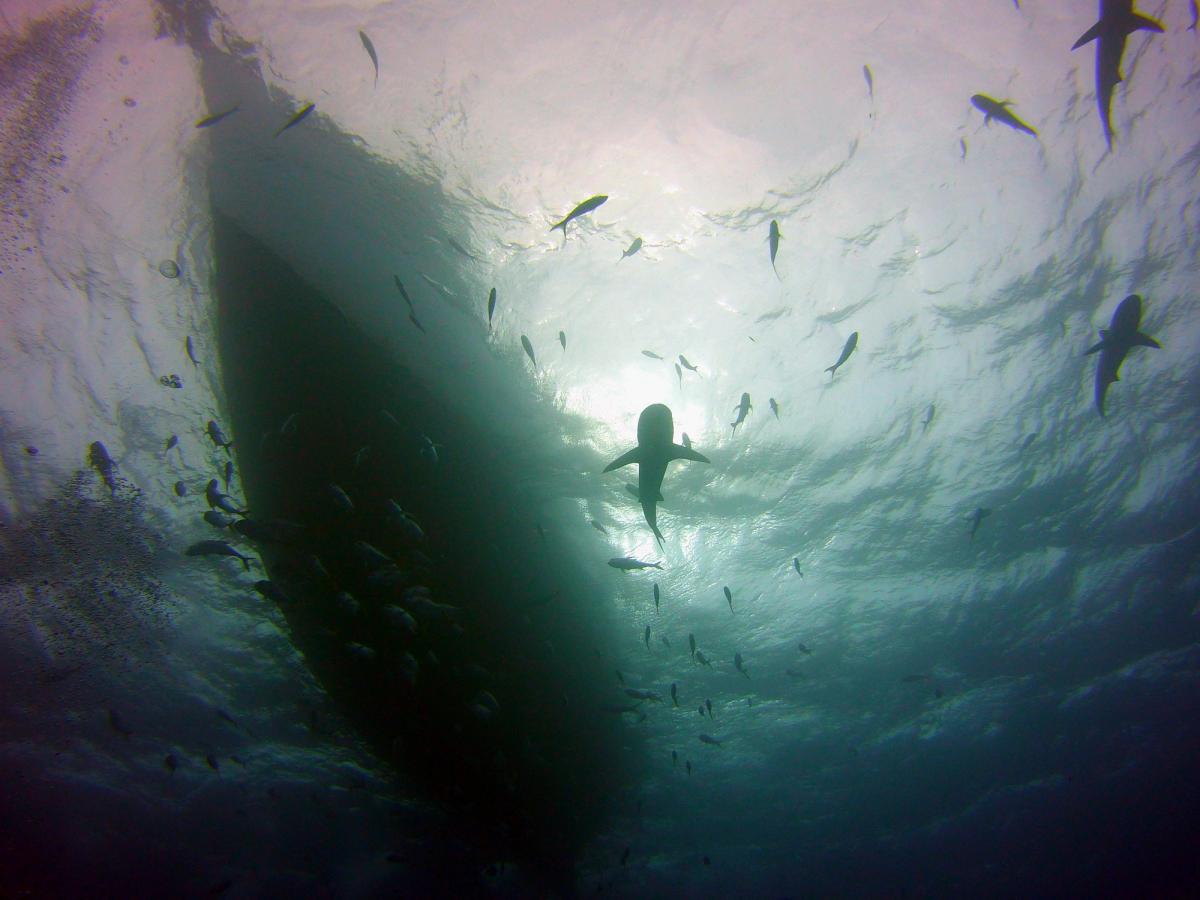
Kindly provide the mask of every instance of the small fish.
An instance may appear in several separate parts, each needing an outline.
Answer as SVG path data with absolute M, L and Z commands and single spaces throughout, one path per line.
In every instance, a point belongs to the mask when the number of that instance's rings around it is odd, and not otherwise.
M 204 520 L 209 524 L 218 528 L 227 528 L 234 524 L 235 519 L 230 516 L 225 515 L 211 508 L 203 514 Z
M 561 229 L 564 235 L 564 242 L 566 237 L 566 226 L 571 221 L 594 210 L 604 203 L 608 199 L 608 195 L 596 195 L 580 203 L 560 221 L 553 225 L 550 230 Z
M 685 431 L 681 435 L 681 442 L 684 447 L 688 449 L 692 449 L 692 440 L 689 435 Z
M 393 275 L 395 285 L 396 285 L 399 290 L 403 298 L 406 302 L 411 312 L 415 312 L 415 308 L 411 299 L 402 282 L 396 274 Z
M 651 630 L 649 625 L 646 625 L 644 632 L 644 642 L 647 649 L 649 649 L 650 638 L 651 634 Z
M 175 482 L 174 487 L 174 493 L 179 497 L 185 497 L 187 494 L 187 486 L 185 482 L 181 480 Z
M 164 452 L 168 452 L 179 445 L 179 439 L 177 435 L 173 434 L 166 441 Z
M 824 370 L 831 373 L 831 378 L 836 374 L 836 370 L 846 361 L 853 352 L 857 345 L 858 339 L 858 332 L 854 331 L 850 336 L 845 343 L 838 360 L 830 367 Z
M 634 255 L 642 248 L 643 240 L 639 237 L 634 239 L 627 249 L 622 253 L 621 260 Z
M 532 345 L 529 339 L 526 335 L 522 334 L 520 339 L 525 352 L 532 362 L 536 370 L 537 366 L 536 359 Z
M 285 131 L 300 123 L 312 112 L 315 107 L 315 103 L 310 102 L 303 107 L 296 113 L 275 133 L 274 137 L 277 137 Z
M 197 121 L 194 126 L 198 129 L 210 127 L 220 122 L 230 116 L 239 111 L 240 107 L 236 105 L 229 109 L 219 113 L 209 115 Z
M 186 351 L 189 358 L 195 366 L 199 366 L 199 362 L 195 357 L 193 338 L 190 335 L 186 337 L 185 344 Z
M 994 118 L 1014 129 L 1036 137 L 1038 132 L 1021 120 L 1007 108 L 1012 101 L 999 101 L 982 94 L 976 94 L 971 97 L 971 103 L 985 115 L 985 126 Z
M 694 633 L 689 633 L 688 640 L 689 642 L 690 654 L 694 661 L 696 653 L 696 642 L 694 637 Z
M 727 600 L 731 613 L 733 613 L 732 598 L 731 590 L 727 585 L 723 589 L 724 594 Z
M 642 350 L 641 353 L 645 356 L 652 359 L 659 360 L 663 360 L 664 358 L 658 354 L 652 351 L 648 350 Z
M 336 484 L 332 483 L 326 483 L 326 493 L 331 499 L 333 503 L 342 513 L 353 513 L 355 509 L 354 505 L 346 491 Z
M 772 412 L 778 421 L 779 418 L 779 406 L 775 398 L 771 397 L 769 399 L 769 406 Z
M 678 383 L 681 390 L 682 388 L 682 370 L 679 364 L 675 362 L 674 367 L 677 374 Z
M 369 572 L 388 565 L 394 565 L 394 561 L 384 553 L 365 541 L 356 541 L 354 546 L 356 554 Z
M 376 658 L 377 654 L 374 649 L 366 645 L 355 642 L 348 642 L 343 645 L 343 648 L 347 654 L 362 662 L 367 663 L 371 662 Z M 415 658 L 412 658 L 410 653 L 405 655 L 413 659 L 413 665 L 416 664 Z
M 1028 449 L 1037 438 L 1037 433 L 1028 434 L 1022 443 L 1019 452 L 1023 452 Z
M 565 331 L 560 330 L 558 335 L 560 344 L 565 353 L 567 343 L 566 338 Z
M 219 774 L 220 767 L 217 758 L 211 753 L 205 755 L 206 762 L 211 769 Z
M 118 712 L 114 709 L 109 708 L 108 711 L 108 722 L 111 728 L 117 733 L 128 739 L 135 733 L 127 726 Z
M 88 454 L 89 464 L 100 474 L 103 481 L 115 497 L 116 482 L 114 473 L 115 464 L 105 447 L 100 441 L 95 441 L 90 445 Z
M 706 698 L 705 703 L 706 708 L 708 713 L 708 716 L 711 720 L 713 718 L 712 707 L 711 699 Z
M 608 533 L 606 529 L 603 524 L 596 520 L 592 520 L 590 524 L 598 531 L 603 535 L 608 536 Z
M 922 422 L 923 427 L 922 431 L 923 435 L 927 430 L 935 415 L 935 405 L 931 403 L 928 408 L 926 417 Z
M 618 681 L 621 686 L 625 686 L 625 681 L 622 674 L 619 670 L 615 670 Z
M 377 86 L 379 71 L 379 63 L 376 51 L 371 41 L 364 31 L 360 30 L 358 33 L 363 46 L 370 58 L 373 64 L 375 75 L 375 86 Z
M 697 373 L 699 376 L 699 367 L 690 363 L 684 355 L 680 354 L 678 358 L 681 365 L 688 370 Z
M 673 768 L 677 767 L 677 763 L 678 759 L 676 750 L 672 749 L 671 753 L 672 761 Z
M 692 774 L 692 765 L 689 759 L 685 763 L 687 773 L 690 778 Z
M 227 439 L 219 425 L 213 420 L 209 420 L 206 427 L 206 431 L 215 446 L 224 448 L 227 453 L 231 455 L 231 450 L 232 442 Z
M 968 147 L 965 138 L 960 138 L 960 160 L 965 161 L 968 151 Z
M 803 642 L 799 642 L 797 647 L 798 651 L 807 655 L 811 655 L 812 652 Z
M 747 415 L 752 409 L 751 401 L 748 392 L 744 392 L 739 403 L 734 409 L 737 413 L 737 418 L 731 425 L 734 433 L 736 433 L 736 427 L 744 422 Z
M 772 220 L 770 224 L 769 235 L 769 240 L 770 258 L 773 269 L 778 277 L 778 273 L 775 267 L 775 262 L 780 240 L 782 237 L 777 220 Z
M 203 540 L 193 544 L 186 549 L 185 554 L 189 556 L 200 556 L 219 555 L 235 557 L 242 561 L 246 571 L 249 571 L 249 558 L 241 554 L 227 542 L 214 540 Z
M 354 452 L 353 457 L 353 463 L 355 467 L 359 467 L 365 459 L 369 457 L 370 447 L 365 445 Z
M 263 579 L 255 582 L 254 589 L 265 599 L 273 601 L 282 606 L 290 605 L 291 601 L 289 597 L 272 581 Z
M 703 718 L 705 715 L 705 709 L 703 705 L 704 704 L 702 704 L 698 706 L 698 714 L 702 716 Z
M 180 765 L 178 759 L 173 753 L 169 753 L 165 757 L 163 761 L 165 767 L 172 776 Z
M 723 745 L 721 741 L 709 735 L 703 733 L 699 735 L 700 742 L 710 745 L 719 746 Z
M 424 457 L 428 459 L 435 465 L 439 462 L 438 448 L 444 449 L 444 445 L 435 442 L 427 436 L 422 433 L 420 436 L 423 444 L 419 452 Z
M 656 582 L 653 586 L 653 597 L 657 614 L 660 610 L 660 591 L 659 587 Z
M 696 650 L 694 654 L 695 660 L 700 664 L 710 668 L 712 667 L 711 661 L 706 657 L 702 651 Z
M 864 64 L 862 68 L 863 73 L 868 89 L 868 93 L 869 99 L 873 100 L 873 77 L 869 65 Z
M 991 509 L 977 507 L 972 517 L 972 526 L 968 536 L 973 540 L 983 518 L 991 514 Z
M 227 460 L 223 469 L 223 479 L 226 493 L 228 493 L 234 472 L 234 465 L 231 460 Z
M 494 311 L 496 306 L 497 294 L 496 288 L 492 287 L 489 293 L 487 308 L 488 316 L 488 323 L 489 331 L 491 330 Z
M 748 680 L 750 677 L 744 666 L 744 662 L 740 652 L 735 652 L 734 662 L 736 670 L 743 674 Z
M 608 561 L 608 566 L 624 571 L 630 571 L 650 568 L 663 569 L 661 563 L 648 563 L 629 557 L 615 557 Z
M 418 273 L 426 283 L 439 292 L 450 298 L 455 298 L 454 293 L 445 285 L 439 282 L 423 272 L 419 272 Z
M 677 684 L 672 682 L 671 687 L 671 695 L 674 707 L 679 707 L 679 704 L 677 694 Z

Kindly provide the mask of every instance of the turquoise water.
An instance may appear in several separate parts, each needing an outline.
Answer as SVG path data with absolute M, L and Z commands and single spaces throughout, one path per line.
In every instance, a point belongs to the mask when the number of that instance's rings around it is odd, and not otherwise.
M 29 519 L 6 524 L 1 674 L 6 685 L 1 887 L 10 892 L 257 896 L 968 896 L 1187 895 L 1198 883 L 1194 833 L 1200 718 L 1197 520 L 1195 142 L 1185 101 L 1196 56 L 1177 32 L 1131 38 L 1114 153 L 1103 154 L 1093 97 L 1064 82 L 1053 113 L 1021 98 L 1040 139 L 979 119 L 957 79 L 932 77 L 903 46 L 873 45 L 870 96 L 855 57 L 837 108 L 862 107 L 853 130 L 799 138 L 792 174 L 764 194 L 738 194 L 751 136 L 779 135 L 754 117 L 752 43 L 728 71 L 576 96 L 598 119 L 645 104 L 649 132 L 678 108 L 700 108 L 702 143 L 728 155 L 731 174 L 702 200 L 679 196 L 691 173 L 601 166 L 580 185 L 548 184 L 536 210 L 479 189 L 484 177 L 415 151 L 392 159 L 323 112 L 274 137 L 301 100 L 266 90 L 254 62 L 215 49 L 199 5 L 164 30 L 194 49 L 208 109 L 239 107 L 182 160 L 194 204 L 207 213 L 180 250 L 183 276 L 208 303 L 200 362 L 160 410 L 123 406 L 112 433 L 81 435 L 78 470 Z M 660 401 L 711 463 L 672 462 L 662 488 L 659 549 L 627 487 L 635 472 L 601 470 L 634 443 L 639 412 Z M 1127 293 L 1144 296 L 1143 327 L 1163 349 L 1134 348 L 1096 415 L 1090 347 Z M 205 481 L 234 460 L 231 494 L 256 519 L 289 521 L 284 541 L 251 541 L 202 523 Z M 115 491 L 84 465 L 91 440 L 124 447 Z M 165 434 L 184 426 L 199 435 L 210 417 L 233 439 L 232 453 L 196 441 L 162 452 Z M 592 132 L 543 151 L 568 170 L 616 136 Z M 195 540 L 226 538 L 255 562 L 181 555 Z M 548 230 L 578 202 L 603 191 L 610 200 L 560 234 Z M 219 385 L 220 409 L 194 404 L 187 387 L 203 378 Z M 902 71 L 931 92 L 920 112 L 904 103 Z M 606 563 L 625 555 L 663 566 L 624 574 Z M 134 453 L 153 458 L 158 481 L 139 483 Z M 624 36 L 662 47 L 663 22 Z M 420 524 L 419 540 L 388 511 L 391 499 Z M 826 374 L 852 332 L 859 344 L 834 377 Z M 276 603 L 253 590 L 268 576 L 289 599 Z M 772 219 L 784 234 L 773 266 L 766 243 Z M 462 129 L 486 113 L 460 97 Z M 1091 56 L 1073 62 L 1090 91 Z M 731 428 L 743 391 L 754 409 Z M 674 371 L 680 353 L 701 371 Z

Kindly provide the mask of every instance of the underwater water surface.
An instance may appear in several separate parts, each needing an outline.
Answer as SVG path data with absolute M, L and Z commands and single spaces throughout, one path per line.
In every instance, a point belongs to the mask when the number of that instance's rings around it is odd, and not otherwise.
M 552 7 L 130 2 L 99 8 L 13 9 L 0 55 L 4 74 L 0 506 L 0 892 L 17 896 L 1188 896 L 1199 886 L 1196 753 L 1200 746 L 1197 232 L 1196 38 L 1182 3 L 1144 9 L 1162 32 L 1112 14 L 1099 40 L 1126 42 L 1106 128 L 1104 54 L 1088 36 L 1096 4 L 993 3 L 968 15 L 940 4 L 697 5 Z M 673 452 L 659 488 L 645 432 L 638 465 L 605 470 L 638 445 L 640 416 L 654 403 L 670 409 Z

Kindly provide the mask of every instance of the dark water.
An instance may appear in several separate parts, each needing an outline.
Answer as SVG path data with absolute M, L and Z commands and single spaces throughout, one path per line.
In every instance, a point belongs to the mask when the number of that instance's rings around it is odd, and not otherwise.
M 571 881 L 572 861 L 635 773 L 636 746 L 614 715 L 600 712 L 611 671 L 607 609 L 557 542 L 537 520 L 542 485 L 528 473 L 543 455 L 535 447 L 510 445 L 484 422 L 466 422 L 438 404 L 402 362 L 387 357 L 274 255 L 220 216 L 215 230 L 221 354 L 235 434 L 248 436 L 238 453 L 249 507 L 254 518 L 287 520 L 304 528 L 290 547 L 263 547 L 268 569 L 293 602 L 284 606 L 296 642 L 320 680 L 385 759 L 452 810 L 454 842 L 478 869 L 498 859 L 524 861 L 559 888 Z M 428 586 L 434 602 L 455 607 L 443 617 L 409 606 L 418 625 L 415 636 L 391 626 L 381 610 L 415 585 Z M 378 585 L 354 545 L 364 540 L 398 562 L 394 577 Z M 387 519 L 385 504 L 390 498 L 404 508 L 426 533 L 424 541 L 409 541 Z M 352 497 L 353 511 L 342 510 L 327 492 L 334 483 Z M 337 591 L 353 594 L 358 610 L 338 609 Z M 314 552 L 330 574 L 328 580 L 310 571 Z M 493 711 L 477 708 L 484 690 L 499 704 Z M 370 659 L 359 659 L 346 644 L 370 648 Z M 443 445 L 434 459 L 422 437 Z M 440 854 L 436 840 L 416 852 Z M 420 666 L 405 674 L 405 653 Z

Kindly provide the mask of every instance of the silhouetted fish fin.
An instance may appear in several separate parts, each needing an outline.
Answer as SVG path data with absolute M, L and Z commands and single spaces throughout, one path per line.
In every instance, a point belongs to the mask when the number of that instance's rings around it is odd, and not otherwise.
M 1073 44 L 1071 49 L 1074 50 L 1090 42 L 1099 38 L 1101 34 L 1102 26 L 1102 22 L 1097 22 L 1087 31 Z
M 634 447 L 609 464 L 603 471 L 606 473 L 633 463 L 640 462 L 640 447 Z
M 710 463 L 709 459 L 693 449 L 677 444 L 672 444 L 670 459 L 684 459 L 697 462 Z
M 1087 350 L 1084 355 L 1090 355 L 1105 349 L 1105 342 L 1102 340 Z
M 1133 344 L 1136 345 L 1154 348 L 1161 349 L 1161 344 L 1151 337 L 1138 331 L 1133 340 Z
M 1146 30 L 1158 32 L 1164 32 L 1163 26 L 1156 21 L 1146 16 L 1135 13 L 1133 17 L 1135 23 L 1135 30 Z

